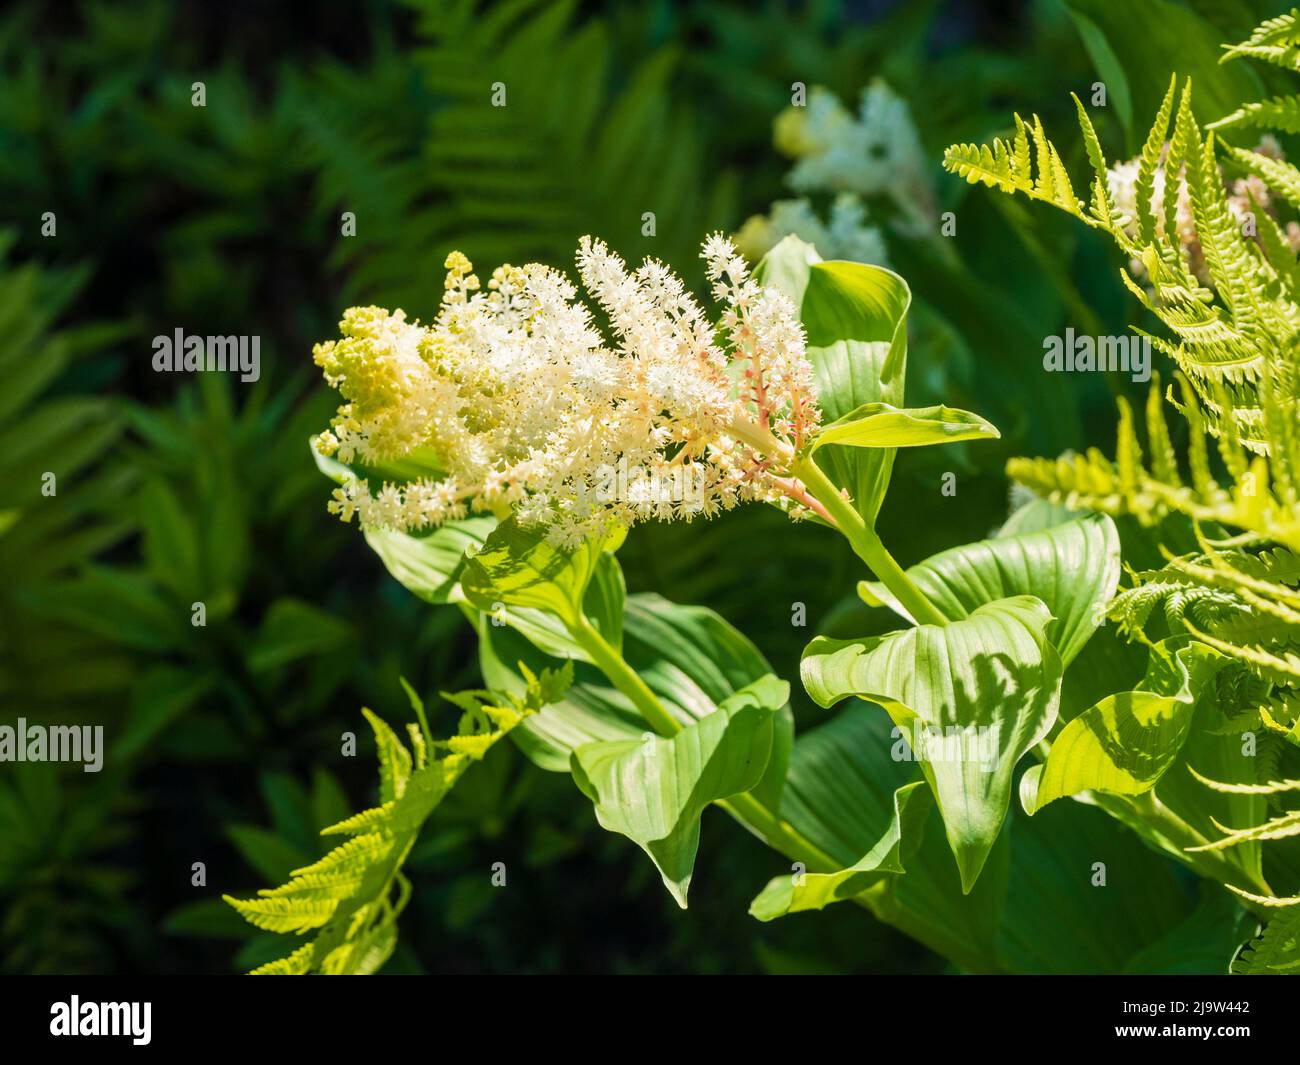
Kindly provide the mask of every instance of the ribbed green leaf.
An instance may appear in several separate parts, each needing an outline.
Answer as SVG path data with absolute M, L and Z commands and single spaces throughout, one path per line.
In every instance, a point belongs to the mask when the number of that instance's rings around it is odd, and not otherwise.
M 971 972 L 1068 973 L 1117 973 L 1136 951 L 1158 942 L 1187 917 L 1192 907 L 1172 866 L 1106 813 L 1078 803 L 1058 803 L 1029 819 L 1013 804 L 1009 822 L 973 891 L 963 894 L 946 839 L 931 825 L 922 833 L 917 851 L 905 858 L 906 874 L 885 877 L 858 897 L 880 918 Z M 832 859 L 847 866 L 874 847 L 891 824 L 895 791 L 916 778 L 916 768 L 889 717 L 860 702 L 852 702 L 825 723 L 800 734 L 792 758 L 783 815 L 795 829 Z M 1106 887 L 1094 883 L 1096 862 L 1106 864 Z M 791 855 L 812 868 L 811 856 Z
M 603 554 L 618 549 L 626 532 L 617 526 L 604 541 L 587 540 L 574 550 L 562 549 L 550 543 L 541 527 L 523 527 L 512 517 L 499 524 L 476 553 L 465 564 L 461 584 L 466 600 L 479 610 L 491 614 L 505 606 L 536 610 L 554 615 L 567 625 L 577 625 L 583 616 L 583 602 Z
M 894 794 L 894 812 L 886 832 L 870 851 L 852 865 L 833 873 L 800 873 L 774 878 L 752 902 L 749 913 L 761 921 L 769 921 L 786 914 L 808 910 L 819 910 L 831 903 L 851 898 L 865 891 L 886 877 L 904 873 L 904 860 L 919 847 L 921 831 L 931 808 L 931 794 L 925 781 L 917 781 L 900 787 Z
M 749 639 L 714 612 L 703 607 L 677 605 L 651 593 L 631 596 L 626 603 L 624 655 L 676 719 L 685 725 L 713 713 L 719 704 L 739 690 L 772 672 L 772 667 Z M 514 735 L 517 743 L 534 762 L 546 770 L 568 772 L 573 749 L 598 740 L 638 739 L 647 728 L 630 703 L 597 672 L 584 666 L 576 670 L 576 682 L 563 698 L 531 716 Z M 524 683 L 515 666 L 521 661 L 536 671 L 547 665 L 547 656 L 509 629 L 492 625 L 485 619 L 480 622 L 480 665 L 486 682 L 492 689 L 519 692 Z M 772 772 L 757 790 L 768 808 L 776 809 L 785 772 L 776 770 L 787 762 L 794 727 L 788 710 L 783 710 L 776 721 L 777 743 L 772 756 Z
M 815 701 L 828 707 L 846 696 L 854 695 L 882 705 L 907 737 L 934 792 L 966 891 L 974 885 L 1002 827 L 1009 802 L 1014 769 L 1020 757 L 1048 733 L 1057 715 L 1062 670 L 1059 657 L 1044 633 L 1051 616 L 1042 601 L 1030 596 L 1017 596 L 977 607 L 968 617 L 945 625 L 925 625 L 880 637 L 854 641 L 816 638 L 805 649 L 801 669 L 804 685 Z
M 1020 785 L 1022 805 L 1030 815 L 1056 799 L 1092 790 L 1133 796 L 1150 790 L 1175 761 L 1191 727 L 1198 690 L 1220 656 L 1200 643 L 1176 648 L 1171 640 L 1152 651 L 1152 664 L 1142 689 L 1110 695 L 1069 722 L 1053 742 L 1047 762 L 1026 771 Z
M 1120 543 L 1115 526 L 1111 518 L 1097 514 L 1049 527 L 965 545 L 939 553 L 907 570 L 912 580 L 947 617 L 962 618 L 983 604 L 1016 595 L 1032 595 L 1044 601 L 1053 616 L 1046 633 L 1059 652 L 1064 665 L 1071 663 L 1104 618 L 1104 608 L 1115 593 L 1120 573 Z M 862 581 L 858 593 L 871 605 L 886 605 L 911 621 L 910 616 L 883 584 Z
M 684 909 L 699 841 L 699 816 L 711 802 L 753 789 L 762 778 L 772 749 L 774 716 L 788 701 L 788 684 L 768 675 L 723 701 L 715 711 L 667 739 L 647 733 L 642 739 L 599 742 L 580 746 L 571 755 L 571 768 L 578 786 L 594 802 L 597 819 L 605 829 L 625 835 L 642 847 L 654 862 L 671 894 Z
M 795 302 L 807 334 L 807 356 L 814 369 L 815 388 L 825 420 L 836 421 L 869 403 L 902 404 L 907 343 L 906 317 L 912 299 L 904 279 L 881 267 L 845 262 L 822 262 L 812 246 L 790 235 L 771 250 L 755 272 L 761 282 L 779 287 Z M 859 511 L 870 521 L 877 515 L 889 483 L 895 452 L 891 447 L 864 449 L 836 449 L 819 454 L 817 461 L 837 485 L 849 491 Z

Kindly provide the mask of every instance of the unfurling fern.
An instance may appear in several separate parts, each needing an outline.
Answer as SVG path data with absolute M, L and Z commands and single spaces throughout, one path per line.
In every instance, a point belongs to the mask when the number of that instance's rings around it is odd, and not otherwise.
M 287 956 L 253 970 L 253 975 L 373 974 L 386 962 L 396 945 L 396 921 L 410 897 L 412 886 L 400 870 L 424 822 L 463 773 L 527 716 L 559 698 L 572 681 L 572 666 L 535 676 L 521 665 L 528 682 L 525 694 L 517 697 L 476 690 L 444 696 L 463 711 L 456 734 L 445 740 L 434 739 L 423 706 L 413 690 L 406 688 L 420 724 L 408 724 L 409 748 L 387 724 L 368 710 L 362 710 L 374 731 L 379 759 L 381 804 L 325 829 L 322 834 L 352 837 L 314 863 L 293 871 L 286 885 L 261 891 L 255 899 L 225 898 L 249 923 L 272 932 L 299 933 L 320 929 L 316 937 Z

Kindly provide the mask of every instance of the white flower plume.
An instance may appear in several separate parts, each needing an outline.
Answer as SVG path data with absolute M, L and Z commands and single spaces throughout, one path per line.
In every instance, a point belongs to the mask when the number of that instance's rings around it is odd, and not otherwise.
M 474 511 L 514 512 L 521 522 L 545 525 L 552 541 L 569 546 L 619 523 L 710 515 L 746 500 L 786 500 L 783 474 L 820 422 L 802 326 L 792 302 L 779 291 L 756 283 L 730 241 L 718 234 L 705 241 L 702 257 L 722 315 L 714 324 L 676 275 L 652 259 L 633 271 L 601 241 L 583 237 L 576 257 L 585 292 L 608 321 L 613 341 L 607 341 L 574 286 L 560 272 L 538 264 L 499 267 L 484 290 L 461 253 L 449 255 L 443 303 L 430 326 L 375 307 L 351 308 L 341 321 L 342 338 L 315 346 L 314 359 L 346 401 L 315 446 L 345 463 L 406 465 L 420 474 L 372 489 L 370 480 L 351 480 L 338 489 L 329 508 L 347 521 L 356 515 L 363 526 L 412 530 L 434 526 Z

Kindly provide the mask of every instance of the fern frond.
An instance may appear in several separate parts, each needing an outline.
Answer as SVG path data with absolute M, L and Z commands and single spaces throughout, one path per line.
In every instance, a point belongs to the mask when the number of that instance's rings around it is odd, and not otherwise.
M 1281 160 L 1247 149 L 1227 145 L 1226 150 L 1239 165 L 1249 173 L 1258 177 L 1268 185 L 1270 190 L 1281 196 L 1294 206 L 1300 207 L 1300 169 L 1285 160 Z
M 293 952 L 285 957 L 263 965 L 251 971 L 249 975 L 307 975 L 310 971 L 313 949 L 312 944 L 308 943 Z
M 1291 910 L 1266 924 L 1261 934 L 1243 946 L 1230 965 L 1230 972 L 1234 975 L 1272 975 L 1293 974 L 1300 970 L 1300 910 Z
M 1229 883 L 1224 885 L 1236 895 L 1260 906 L 1271 908 L 1287 908 L 1300 905 L 1300 896 L 1281 897 L 1261 895 L 1247 891 Z
M 401 797 L 411 774 L 413 758 L 390 727 L 367 708 L 363 708 L 362 713 L 371 726 L 375 736 L 380 768 L 380 795 L 383 802 L 391 802 Z
M 1153 204 L 1155 185 L 1155 175 L 1160 162 L 1176 96 L 1177 74 L 1171 76 L 1168 89 L 1141 151 L 1135 186 L 1140 244 L 1151 245 L 1156 239 L 1157 227 Z
M 1255 825 L 1242 829 L 1232 829 L 1215 821 L 1215 827 L 1224 834 L 1221 838 L 1206 844 L 1185 848 L 1188 853 L 1219 851 L 1248 842 L 1264 842 L 1290 838 L 1300 835 L 1300 812 L 1293 812 L 1270 820 L 1263 824 Z
M 339 904 L 337 900 L 263 898 L 240 900 L 227 896 L 222 897 L 248 921 L 257 927 L 269 931 L 287 933 L 303 932 L 323 926 L 330 920 Z
M 226 901 L 258 928 L 285 933 L 321 929 L 316 939 L 280 961 L 254 971 L 260 974 L 363 974 L 378 971 L 396 945 L 396 920 L 410 896 L 410 885 L 400 870 L 424 822 L 464 772 L 521 721 L 561 695 L 572 681 L 572 663 L 557 671 L 544 671 L 540 677 L 526 673 L 526 689 L 521 696 L 500 696 L 487 692 L 457 693 L 449 698 L 464 710 L 456 734 L 444 741 L 432 740 L 421 704 L 407 686 L 421 723 L 410 728 L 414 757 L 390 726 L 368 710 L 363 711 L 374 732 L 379 762 L 381 805 L 325 829 L 322 835 L 341 834 L 353 836 L 317 861 L 294 871 L 286 885 L 260 891 L 258 899 L 240 900 L 225 896 Z
M 1264 784 L 1240 784 L 1217 781 L 1202 774 L 1189 764 L 1188 769 L 1195 779 L 1212 790 L 1224 794 L 1247 795 L 1275 795 L 1287 792 L 1300 791 L 1300 780 L 1283 780 L 1271 781 Z
M 1184 620 L 1184 624 L 1190 633 L 1202 642 L 1227 656 L 1235 659 L 1250 668 L 1264 679 L 1284 685 L 1300 684 L 1300 655 L 1290 654 L 1275 654 L 1258 645 L 1240 645 L 1215 637 Z
M 1225 62 L 1245 57 L 1254 58 L 1300 71 L 1300 14 L 1294 7 L 1290 13 L 1267 20 L 1259 25 L 1247 40 L 1236 45 L 1227 47 L 1220 61 Z
M 1277 96 L 1270 100 L 1250 102 L 1207 126 L 1211 130 L 1237 126 L 1245 126 L 1281 130 L 1290 133 L 1300 132 L 1300 94 Z
M 1021 193 L 1029 198 L 1051 204 L 1093 227 L 1110 228 L 1115 223 L 1104 213 L 1099 216 L 1086 212 L 1076 194 L 1059 152 L 1047 137 L 1040 118 L 1036 114 L 1029 125 L 1016 114 L 1016 132 L 1011 142 L 996 137 L 990 145 L 958 144 L 946 149 L 944 167 L 972 184 L 982 183 L 1009 193 Z M 1092 140 L 1100 159 L 1100 148 L 1093 132 Z M 1110 207 L 1108 192 L 1102 199 Z

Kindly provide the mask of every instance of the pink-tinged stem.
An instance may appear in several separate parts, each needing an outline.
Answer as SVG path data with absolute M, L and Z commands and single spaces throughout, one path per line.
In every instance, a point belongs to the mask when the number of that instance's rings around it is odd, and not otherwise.
M 771 482 L 778 486 L 786 496 L 806 507 L 832 526 L 838 528 L 838 524 L 830 513 L 820 501 L 811 495 L 800 481 L 790 478 L 772 477 Z

